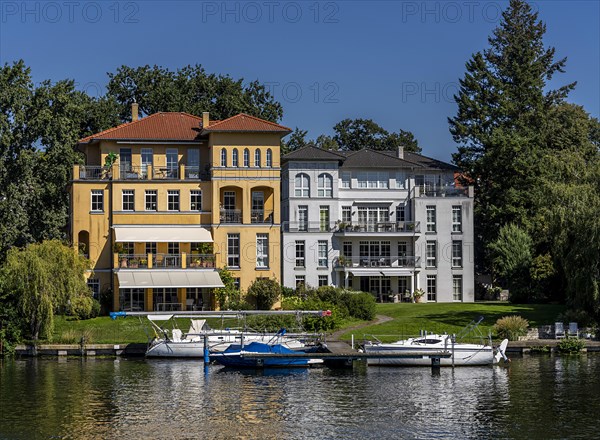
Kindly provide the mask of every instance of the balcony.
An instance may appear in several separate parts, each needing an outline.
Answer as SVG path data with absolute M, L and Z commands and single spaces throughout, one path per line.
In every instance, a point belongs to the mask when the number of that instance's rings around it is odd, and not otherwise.
M 114 254 L 115 262 L 115 268 L 130 269 L 215 269 L 216 254 L 189 254 L 183 253 L 181 254 Z
M 251 224 L 273 224 L 273 210 L 262 210 L 252 209 L 251 212 Z
M 119 178 L 122 180 L 144 180 L 148 178 L 147 166 L 120 166 L 119 169 Z
M 473 197 L 470 194 L 470 187 L 441 186 L 421 185 L 415 188 L 418 192 L 418 197 Z
M 145 180 L 149 179 L 162 180 L 201 180 L 205 181 L 210 180 L 210 174 L 200 170 L 200 167 L 195 167 L 180 165 L 173 167 L 155 167 L 151 165 L 134 166 L 132 165 L 115 165 L 110 168 L 104 166 L 86 165 L 75 165 L 74 180 Z
M 324 222 L 285 222 L 282 224 L 283 232 L 331 232 L 335 230 L 335 225 L 330 222 L 322 221 Z
M 357 233 L 363 234 L 366 233 L 407 233 L 411 234 L 420 232 L 420 222 L 408 221 L 403 222 L 370 222 L 366 223 L 362 222 L 348 223 L 340 222 L 336 224 L 335 233 L 343 235 Z
M 179 171 L 178 167 L 153 167 L 153 179 L 158 180 L 174 180 L 179 178 Z
M 339 268 L 408 268 L 410 269 L 420 267 L 420 257 L 416 256 L 357 256 L 349 257 L 341 256 L 334 259 L 334 267 Z
M 237 209 L 220 209 L 220 223 L 229 224 L 242 224 L 242 214 L 241 210 Z
M 79 166 L 79 180 L 107 180 L 112 176 L 111 169 L 101 166 Z

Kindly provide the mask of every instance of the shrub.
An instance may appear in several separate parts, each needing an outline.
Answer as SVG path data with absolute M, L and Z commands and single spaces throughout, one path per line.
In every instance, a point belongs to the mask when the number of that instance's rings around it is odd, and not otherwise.
M 299 328 L 295 316 L 286 315 L 272 316 L 257 315 L 255 316 L 251 316 L 246 319 L 246 325 L 251 328 L 258 331 L 272 332 L 276 332 L 283 328 L 287 330 Z
M 98 316 L 101 308 L 100 303 L 91 297 L 81 295 L 83 296 L 79 296 L 73 297 L 70 301 L 68 312 L 69 315 L 73 316 L 77 319 L 83 320 L 92 318 Z
M 376 314 L 376 302 L 374 298 L 371 294 L 363 292 L 346 292 L 345 299 L 347 308 L 351 316 L 358 319 L 370 321 L 374 319 Z
M 282 285 L 281 287 L 282 297 L 285 298 L 292 297 L 296 296 L 296 293 L 294 289 Z
M 541 346 L 531 346 L 530 348 L 530 352 L 533 354 L 539 354 L 548 353 L 550 352 L 550 348 L 548 345 L 545 345 Z
M 264 279 L 256 279 L 250 286 L 248 290 L 248 295 L 255 300 L 257 309 L 262 310 L 270 310 L 279 299 L 281 296 L 281 286 L 277 281 L 270 279 L 262 278 Z
M 586 311 L 579 309 L 569 309 L 559 315 L 556 319 L 557 322 L 561 322 L 565 323 L 574 322 L 578 323 L 578 327 L 587 327 L 593 325 L 594 321 L 591 317 Z
M 568 339 L 561 339 L 557 345 L 557 351 L 561 353 L 569 354 L 573 354 L 578 353 L 585 348 L 585 341 L 578 339 L 566 338 Z
M 506 338 L 512 341 L 517 341 L 519 336 L 523 336 L 527 334 L 528 321 L 520 316 L 516 315 L 511 316 L 505 316 L 497 320 L 494 328 L 498 336 L 503 339 Z

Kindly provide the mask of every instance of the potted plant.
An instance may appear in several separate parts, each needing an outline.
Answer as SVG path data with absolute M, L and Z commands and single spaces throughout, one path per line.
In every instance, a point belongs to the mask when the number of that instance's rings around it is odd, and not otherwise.
M 103 174 L 107 177 L 112 177 L 112 167 L 118 158 L 118 155 L 114 152 L 109 152 L 106 156 L 104 165 Z
M 414 302 L 416 303 L 420 303 L 422 302 L 422 298 L 425 293 L 422 289 L 418 288 L 420 289 L 416 289 L 413 293 Z
M 342 255 L 341 254 L 338 258 L 338 264 L 343 267 L 345 267 L 347 262 L 346 257 Z

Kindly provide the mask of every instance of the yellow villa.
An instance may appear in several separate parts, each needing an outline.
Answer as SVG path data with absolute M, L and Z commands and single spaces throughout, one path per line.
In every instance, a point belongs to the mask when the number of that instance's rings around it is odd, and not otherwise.
M 246 290 L 255 279 L 263 277 L 280 279 L 280 139 L 290 132 L 289 128 L 245 114 L 240 114 L 221 121 L 210 120 L 208 112 L 199 117 L 184 113 L 158 113 L 139 119 L 136 104 L 132 105 L 132 121 L 80 140 L 78 147 L 85 157 L 85 165 L 74 166 L 71 188 L 70 234 L 73 242 L 93 263 L 87 282 L 97 296 L 102 292 L 112 292 L 114 310 L 209 310 L 217 307 L 211 290 L 222 285 L 217 269 L 229 268 L 241 290 Z

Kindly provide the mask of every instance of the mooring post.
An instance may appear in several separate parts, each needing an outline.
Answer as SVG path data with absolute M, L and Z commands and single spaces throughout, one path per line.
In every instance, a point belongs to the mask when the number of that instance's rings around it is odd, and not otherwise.
M 439 375 L 440 371 L 441 361 L 440 357 L 436 356 L 432 356 L 431 359 L 432 374 L 435 375 Z
M 206 366 L 208 365 L 210 361 L 209 352 L 208 335 L 206 333 L 204 336 L 204 365 Z
M 452 340 L 452 368 L 454 368 L 455 364 L 455 344 L 456 336 L 454 333 L 452 336 L 451 342 Z
M 354 336 L 352 333 L 351 338 L 351 347 L 353 351 L 354 349 Z

